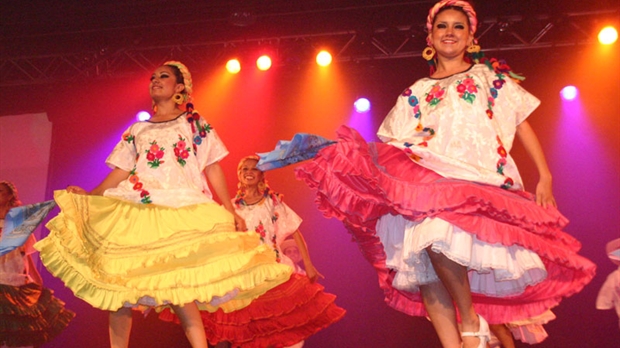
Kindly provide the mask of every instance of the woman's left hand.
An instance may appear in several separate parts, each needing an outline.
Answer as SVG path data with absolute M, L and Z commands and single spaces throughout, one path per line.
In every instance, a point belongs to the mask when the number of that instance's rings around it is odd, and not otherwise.
M 547 208 L 548 206 L 552 206 L 557 208 L 557 205 L 553 195 L 552 188 L 551 179 L 541 179 L 538 183 L 536 189 L 536 203 L 540 206 Z
M 314 283 L 320 278 L 324 279 L 324 277 L 320 272 L 319 274 L 318 270 L 311 264 L 307 266 L 305 270 L 308 277 L 311 283 Z

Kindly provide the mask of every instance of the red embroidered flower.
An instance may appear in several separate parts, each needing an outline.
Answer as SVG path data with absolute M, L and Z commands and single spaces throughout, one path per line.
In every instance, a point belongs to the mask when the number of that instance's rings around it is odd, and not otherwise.
M 500 145 L 497 150 L 499 155 L 502 157 L 506 157 L 507 155 L 507 153 L 504 147 Z
M 136 175 L 131 175 L 128 180 L 131 184 L 135 184 L 139 181 L 139 177 Z

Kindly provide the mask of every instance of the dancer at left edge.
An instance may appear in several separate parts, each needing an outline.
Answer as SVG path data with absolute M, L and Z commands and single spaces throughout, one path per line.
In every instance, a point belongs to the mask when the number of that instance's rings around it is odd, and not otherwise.
M 32 254 L 36 252 L 33 247 L 35 240 L 33 234 L 29 234 L 21 245 L 3 249 L 0 255 L 0 347 L 33 347 L 40 346 L 50 341 L 64 330 L 75 316 L 75 313 L 65 308 L 65 303 L 53 295 L 53 291 L 43 286 L 43 281 L 34 264 Z M 0 181 L 0 237 L 7 237 L 3 232 L 9 212 L 13 208 L 22 206 L 17 189 L 13 183 L 8 181 Z

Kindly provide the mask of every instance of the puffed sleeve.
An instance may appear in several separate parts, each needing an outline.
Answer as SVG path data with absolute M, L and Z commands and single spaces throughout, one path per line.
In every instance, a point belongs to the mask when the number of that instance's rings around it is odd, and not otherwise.
M 196 148 L 196 154 L 199 166 L 201 171 L 211 164 L 218 162 L 228 155 L 229 152 L 217 133 L 206 120 L 201 117 L 198 121 L 196 132 L 195 131 L 193 142 Z
M 106 160 L 106 165 L 112 169 L 117 167 L 123 170 L 128 171 L 132 171 L 136 163 L 137 153 L 135 142 L 134 126 L 130 126 L 123 134 L 120 140 Z
M 277 214 L 277 218 L 275 226 L 275 232 L 278 245 L 288 237 L 298 230 L 300 225 L 302 221 L 301 217 L 299 216 L 287 205 L 281 201 L 275 207 L 275 213 Z
M 418 128 L 421 112 L 420 96 L 424 86 L 423 80 L 419 80 L 408 88 L 404 90 L 398 98 L 395 104 L 383 121 L 377 133 L 377 135 L 381 141 L 388 143 L 393 141 L 397 143 L 409 142 L 416 143 L 421 139 L 429 134 Z
M 521 86 L 510 78 L 506 77 L 505 79 L 505 83 L 500 92 L 501 101 L 506 103 L 505 108 L 510 111 L 514 112 L 514 116 L 515 126 L 521 123 L 541 104 L 540 100 L 531 94 Z

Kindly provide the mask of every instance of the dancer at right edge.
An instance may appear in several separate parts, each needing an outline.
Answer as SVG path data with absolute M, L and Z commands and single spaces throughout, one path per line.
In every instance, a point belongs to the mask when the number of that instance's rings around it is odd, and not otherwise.
M 427 18 L 428 45 L 423 54 L 431 66 L 431 74 L 404 90 L 377 132 L 383 143 L 368 143 L 353 129 L 343 126 L 339 129 L 337 142 L 321 149 L 313 158 L 296 168 L 296 177 L 317 191 L 317 203 L 324 216 L 339 218 L 354 236 L 363 254 L 378 272 L 380 285 L 390 306 L 409 315 L 429 317 L 443 347 L 486 347 L 490 337 L 489 326 L 513 323 L 540 325 L 549 320 L 549 311 L 563 299 L 580 291 L 595 275 L 595 264 L 577 254 L 581 243 L 561 230 L 569 221 L 558 212 L 552 190 L 552 177 L 540 144 L 527 119 L 541 102 L 512 79 L 519 79 L 504 62 L 482 57 L 475 38 L 477 19 L 472 5 L 467 1 L 441 0 L 432 7 Z M 534 194 L 526 193 L 510 151 L 516 134 L 538 170 L 539 180 Z M 267 156 L 262 157 L 258 169 L 265 169 Z M 304 158 L 284 159 L 284 166 Z

